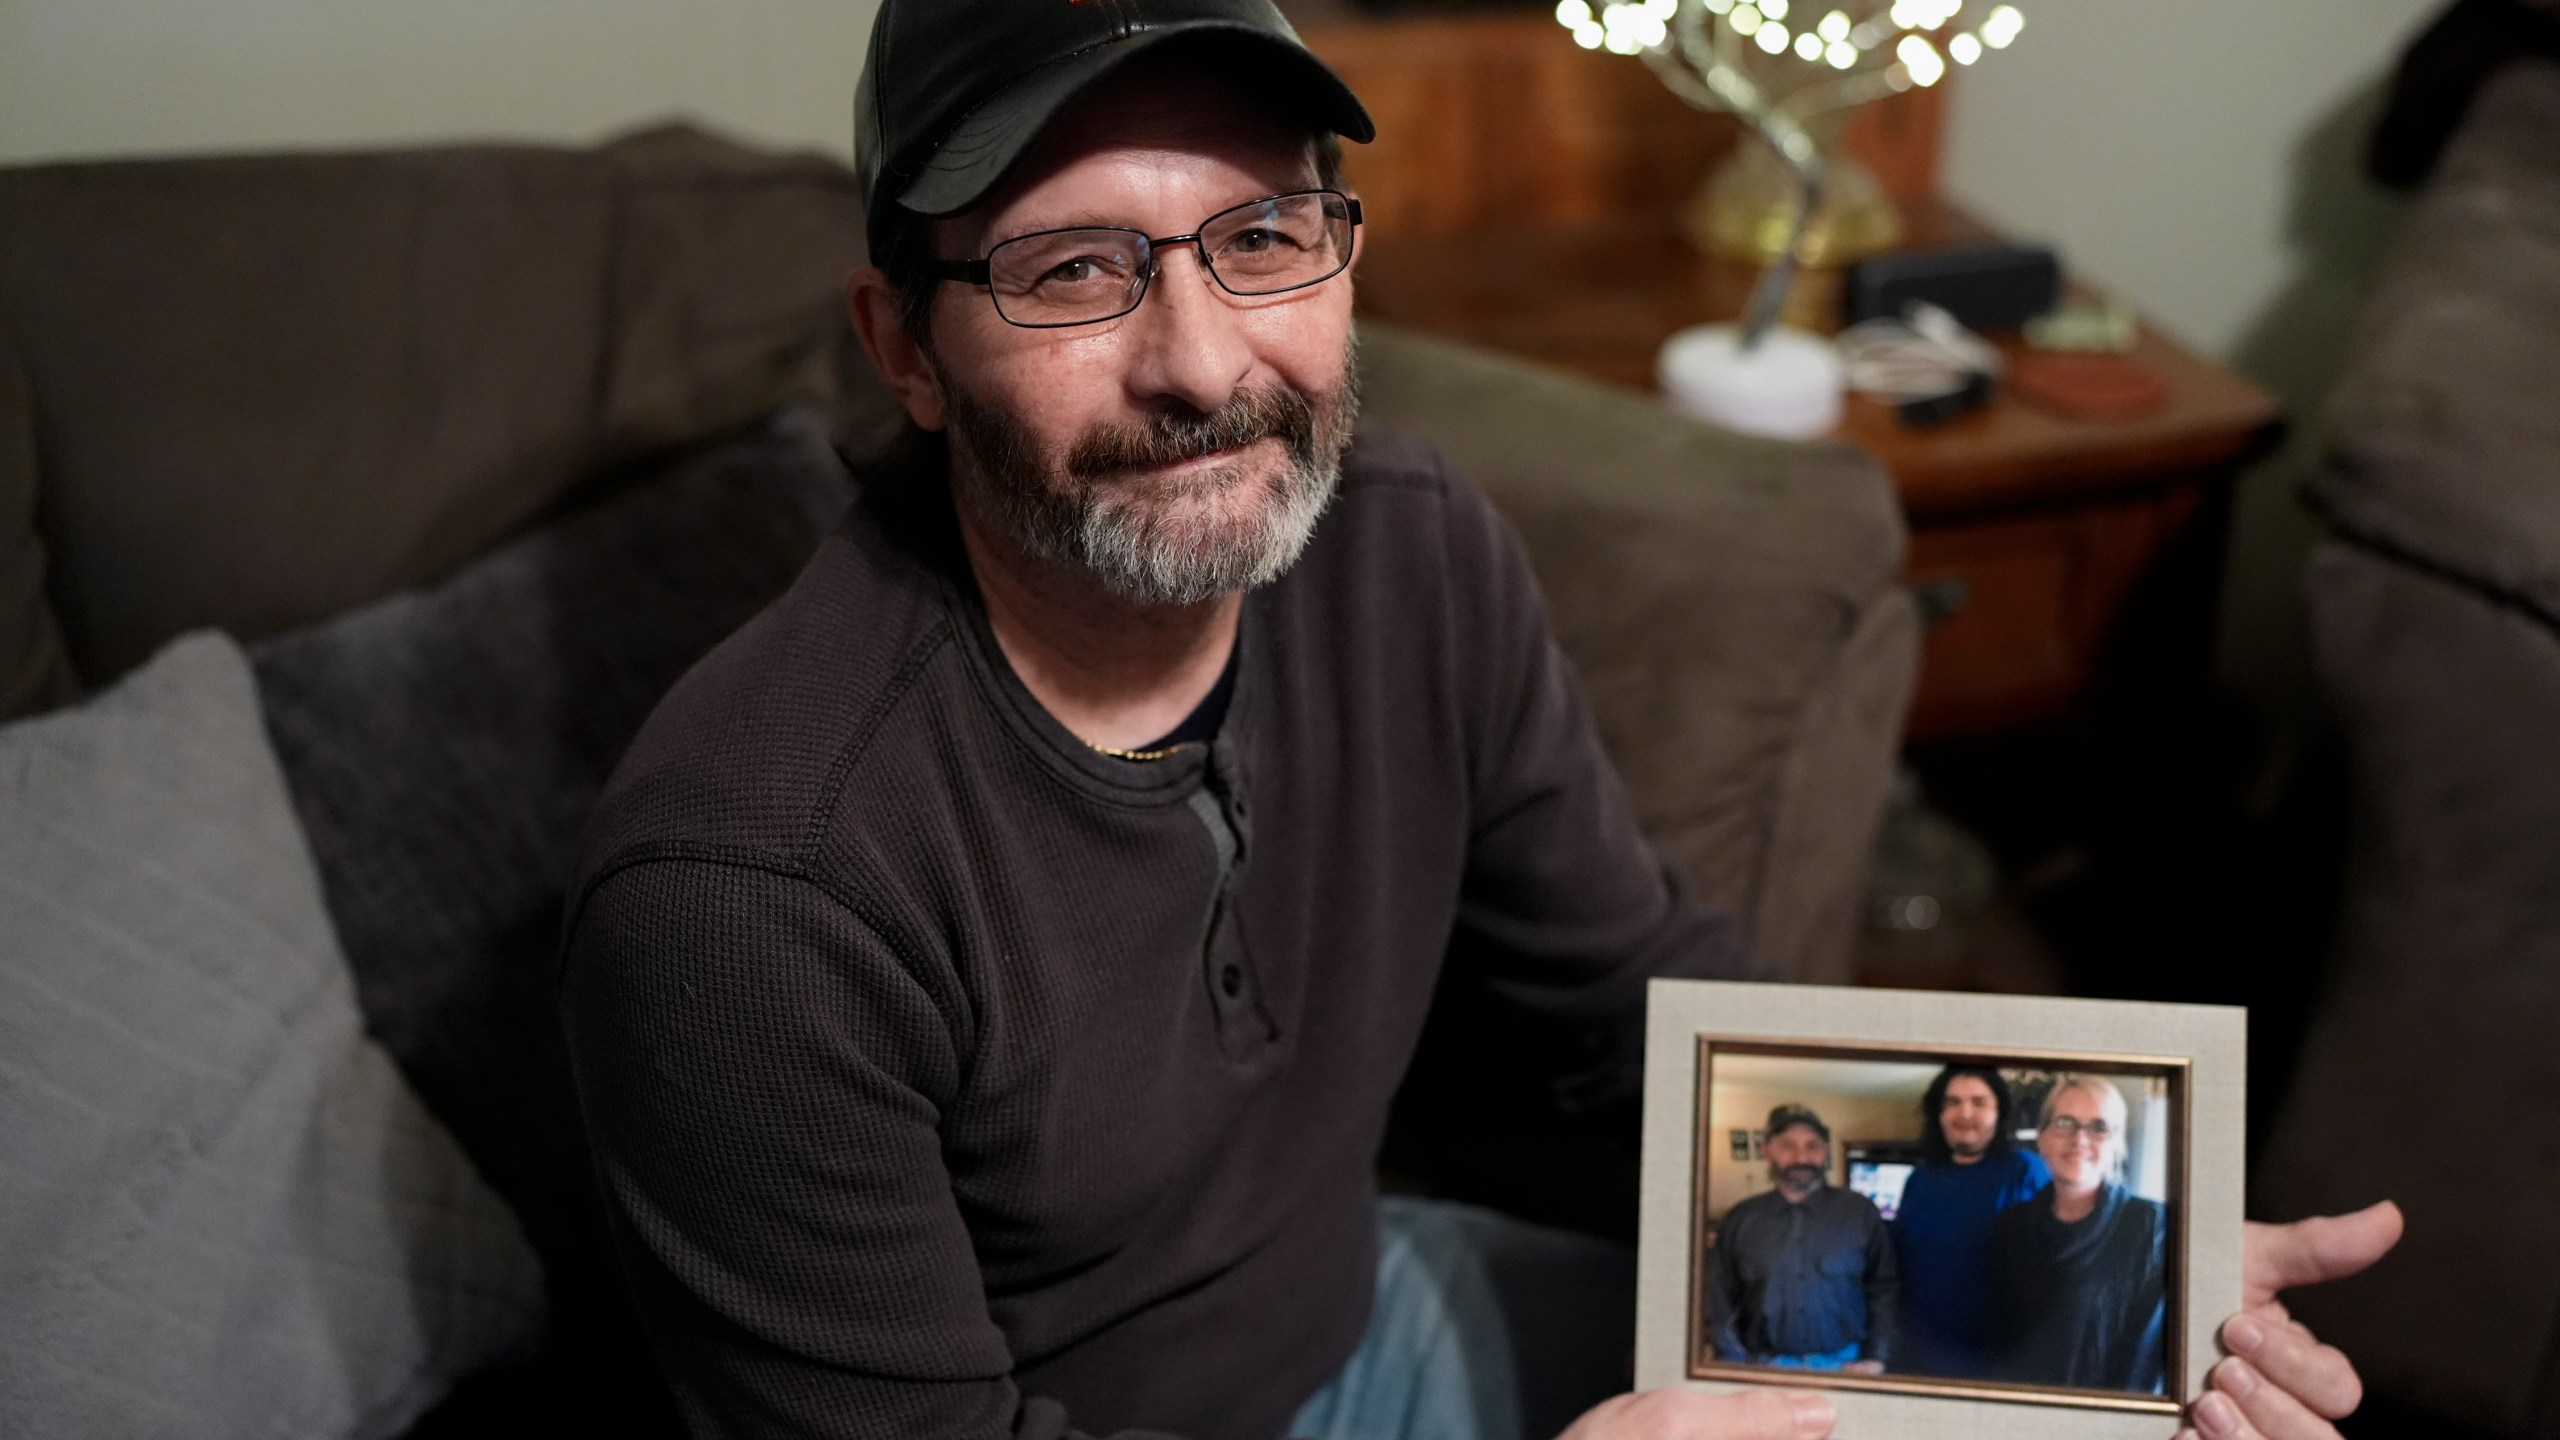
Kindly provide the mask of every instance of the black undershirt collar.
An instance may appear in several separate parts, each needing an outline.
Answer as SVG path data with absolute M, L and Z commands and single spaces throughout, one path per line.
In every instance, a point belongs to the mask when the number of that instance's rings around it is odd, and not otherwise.
M 1239 636 L 1219 677 L 1212 689 L 1183 721 L 1163 736 L 1138 749 L 1142 754 L 1159 752 L 1190 742 L 1207 743 L 1214 740 L 1223 722 L 1235 689 L 1242 646 Z

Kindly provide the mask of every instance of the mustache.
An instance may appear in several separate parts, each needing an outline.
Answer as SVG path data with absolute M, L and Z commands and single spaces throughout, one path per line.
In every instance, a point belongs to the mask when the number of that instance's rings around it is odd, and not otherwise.
M 1810 1165 L 1783 1166 L 1780 1172 L 1782 1178 L 1789 1180 L 1813 1180 L 1822 1178 L 1826 1172 L 1825 1167 Z
M 1150 468 L 1177 464 L 1273 437 L 1281 439 L 1295 457 L 1312 454 L 1316 446 L 1316 415 L 1313 400 L 1292 388 L 1265 387 L 1236 393 L 1214 411 L 1164 413 L 1134 424 L 1108 424 L 1090 431 L 1070 449 L 1064 461 L 1071 476 L 1089 480 L 1132 468 Z

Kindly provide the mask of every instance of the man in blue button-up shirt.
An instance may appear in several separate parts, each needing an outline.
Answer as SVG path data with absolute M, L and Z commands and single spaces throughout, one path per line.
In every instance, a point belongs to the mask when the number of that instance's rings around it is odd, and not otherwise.
M 1866 1197 L 1829 1185 L 1830 1131 L 1814 1110 L 1782 1104 L 1768 1117 L 1765 1150 L 1775 1188 L 1735 1205 L 1717 1232 L 1708 1291 L 1708 1323 L 1716 1355 L 1721 1361 L 1874 1374 L 1886 1369 L 1892 1354 L 1897 1302 L 1897 1268 L 1885 1221 Z

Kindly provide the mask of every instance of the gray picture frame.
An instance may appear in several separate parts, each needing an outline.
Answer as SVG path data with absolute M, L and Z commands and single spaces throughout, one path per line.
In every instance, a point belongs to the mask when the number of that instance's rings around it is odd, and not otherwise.
M 1838 1409 L 1837 1440 L 2166 1440 L 2182 1427 L 2179 1400 L 2199 1393 L 2218 1354 L 2213 1338 L 2220 1323 L 2239 1308 L 2242 1292 L 2246 1012 L 2228 1007 L 1658 979 L 1649 990 L 1639 1254 L 1636 1377 L 1638 1388 L 1676 1386 L 1715 1394 L 1772 1385 L 1821 1387 Z M 1705 1058 L 1711 1041 L 1736 1048 L 1939 1055 L 2177 1073 L 2173 1141 L 2171 1397 L 1781 1372 L 1699 1363 L 1695 1328 L 1701 1251 Z

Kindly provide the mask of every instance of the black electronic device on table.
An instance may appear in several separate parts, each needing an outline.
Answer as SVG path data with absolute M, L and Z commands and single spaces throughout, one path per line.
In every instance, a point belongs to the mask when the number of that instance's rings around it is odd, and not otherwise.
M 1846 323 L 1879 317 L 1902 318 L 1909 303 L 1922 300 L 1946 310 L 1971 331 L 2012 330 L 2055 307 L 2061 296 L 2059 258 L 2050 247 L 2009 244 L 1986 245 L 1892 253 L 1861 261 L 1847 272 L 1842 300 Z

